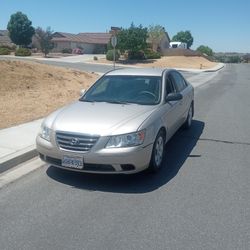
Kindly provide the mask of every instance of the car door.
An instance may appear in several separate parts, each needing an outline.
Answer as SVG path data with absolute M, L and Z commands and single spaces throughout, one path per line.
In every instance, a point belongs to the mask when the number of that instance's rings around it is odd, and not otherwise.
M 180 107 L 179 112 L 179 117 L 180 119 L 178 123 L 180 123 L 177 125 L 179 125 L 183 124 L 185 120 L 190 106 L 190 102 L 189 89 L 186 87 L 188 86 L 186 82 L 180 73 L 176 71 L 174 71 L 170 73 L 170 78 L 171 76 L 174 85 L 177 92 L 182 94 L 183 97 L 181 101 L 180 99 L 179 105 Z
M 181 111 L 180 102 L 181 101 L 169 101 L 164 104 L 165 116 L 164 114 L 163 120 L 164 124 L 167 129 L 167 138 L 165 139 L 169 140 L 174 133 L 175 133 L 178 128 L 178 124 L 180 123 L 180 119 L 179 115 Z M 169 93 L 174 93 L 177 91 L 173 82 L 173 79 L 169 73 L 166 77 L 165 84 L 165 94 L 164 92 L 165 99 Z

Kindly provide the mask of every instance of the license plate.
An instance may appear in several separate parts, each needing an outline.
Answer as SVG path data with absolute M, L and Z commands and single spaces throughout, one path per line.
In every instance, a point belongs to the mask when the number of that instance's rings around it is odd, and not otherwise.
M 70 168 L 78 169 L 82 169 L 84 164 L 83 161 L 83 157 L 75 157 L 67 156 L 63 156 L 62 165 L 62 166 Z

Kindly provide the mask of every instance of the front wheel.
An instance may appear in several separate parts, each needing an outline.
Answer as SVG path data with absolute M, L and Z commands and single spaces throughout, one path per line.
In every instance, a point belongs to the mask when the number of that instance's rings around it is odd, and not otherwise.
M 154 143 L 152 152 L 151 159 L 149 167 L 149 171 L 152 172 L 156 172 L 161 168 L 163 164 L 163 160 L 165 155 L 165 136 L 163 131 L 161 129 L 158 133 Z
M 183 126 L 185 129 L 189 129 L 190 128 L 192 124 L 193 112 L 193 105 L 192 103 L 189 109 L 187 117 L 185 123 L 184 122 Z

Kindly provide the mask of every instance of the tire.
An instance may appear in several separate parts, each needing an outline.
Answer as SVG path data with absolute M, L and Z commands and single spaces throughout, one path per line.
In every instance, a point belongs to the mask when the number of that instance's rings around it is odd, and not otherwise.
M 192 124 L 193 110 L 193 105 L 192 103 L 189 109 L 187 117 L 185 123 L 183 125 L 184 129 L 188 129 L 190 128 Z
M 154 143 L 151 157 L 150 164 L 148 170 L 153 173 L 154 173 L 160 170 L 163 164 L 163 160 L 165 156 L 165 135 L 162 129 L 158 133 Z

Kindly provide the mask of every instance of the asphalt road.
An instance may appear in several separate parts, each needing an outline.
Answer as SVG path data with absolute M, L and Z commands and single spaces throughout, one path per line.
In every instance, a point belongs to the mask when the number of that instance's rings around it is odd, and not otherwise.
M 81 62 L 72 63 L 66 62 L 47 61 L 38 61 L 41 63 L 57 66 L 61 67 L 72 68 L 79 70 L 82 70 L 90 72 L 94 72 L 105 73 L 113 69 L 113 66 L 102 64 L 92 64 Z M 115 67 L 118 68 L 120 67 Z
M 47 60 L 41 60 L 33 59 L 30 57 L 24 58 L 26 57 L 20 57 L 20 58 L 5 56 L 0 56 L 0 60 L 18 60 L 29 61 L 33 61 L 45 64 L 62 67 L 85 71 L 90 72 L 106 73 L 107 72 L 113 69 L 113 66 L 111 65 L 107 65 L 98 63 L 96 64 L 92 63 L 76 62 L 71 63 L 73 62 L 60 61 L 62 62 L 57 61 L 53 61 L 53 58 L 51 61 Z M 200 73 L 187 72 L 183 72 L 183 74 L 185 77 L 189 77 L 194 75 L 198 75 Z M 117 68 L 121 68 L 123 67 L 117 66 L 115 67 Z
M 132 176 L 114 176 L 88 175 L 65 171 L 51 167 L 44 166 L 24 177 L 0 189 L 0 249 L 93 249 L 122 249 L 126 250 L 137 249 L 209 249 L 249 249 L 250 243 L 250 194 L 249 190 L 250 176 L 250 97 L 250 64 L 247 65 L 227 65 L 225 69 L 219 72 L 214 79 L 195 90 L 195 115 L 192 128 L 188 131 L 180 130 L 166 146 L 167 156 L 165 160 L 165 168 L 156 175 L 140 174 Z
M 63 62 L 53 61 L 53 58 L 51 61 L 47 60 L 39 60 L 28 57 L 29 58 L 21 57 L 20 58 L 5 56 L 0 56 L 0 60 L 15 60 L 30 61 L 34 61 L 40 63 L 57 66 L 67 68 L 71 68 L 75 69 L 80 70 L 91 72 L 95 72 L 104 73 L 113 69 L 113 66 L 101 64 L 92 64 L 81 62 L 76 62 L 72 63 L 68 62 Z

